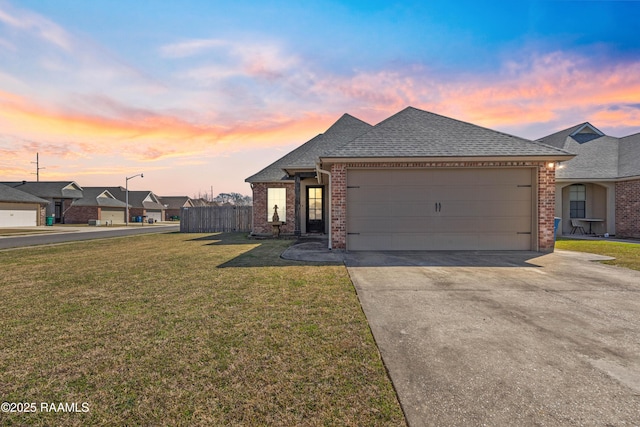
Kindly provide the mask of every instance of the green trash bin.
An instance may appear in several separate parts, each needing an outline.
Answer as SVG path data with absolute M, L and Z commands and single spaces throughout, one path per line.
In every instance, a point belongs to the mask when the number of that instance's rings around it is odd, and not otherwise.
M 53 226 L 54 219 L 55 218 L 51 216 L 47 216 L 46 219 L 46 226 Z

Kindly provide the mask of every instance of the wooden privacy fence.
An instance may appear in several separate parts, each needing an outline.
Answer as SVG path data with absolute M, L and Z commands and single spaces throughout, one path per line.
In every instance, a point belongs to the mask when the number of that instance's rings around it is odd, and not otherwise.
M 234 231 L 249 232 L 252 230 L 252 206 L 206 206 L 200 207 L 181 208 L 180 225 L 180 231 L 184 233 L 230 232 Z

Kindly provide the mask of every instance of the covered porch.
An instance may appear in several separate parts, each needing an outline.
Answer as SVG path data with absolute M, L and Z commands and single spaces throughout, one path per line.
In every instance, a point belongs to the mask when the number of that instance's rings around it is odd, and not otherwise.
M 556 201 L 555 216 L 562 219 L 558 227 L 558 235 L 569 235 L 573 229 L 572 220 L 583 227 L 586 233 L 598 235 L 615 235 L 615 183 L 604 181 L 556 181 Z

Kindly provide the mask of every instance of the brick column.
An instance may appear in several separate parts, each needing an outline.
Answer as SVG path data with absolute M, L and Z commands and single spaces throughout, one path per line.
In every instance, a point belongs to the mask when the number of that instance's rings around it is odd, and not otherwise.
M 628 181 L 615 182 L 615 207 L 616 237 L 623 237 L 640 238 L 640 180 L 632 180 Z
M 346 183 L 346 165 L 342 164 L 335 164 L 331 166 L 332 181 L 331 190 L 331 222 L 332 244 L 332 249 L 346 249 Z
M 538 208 L 538 250 L 541 252 L 553 252 L 555 240 L 554 235 L 555 196 L 555 167 L 550 167 L 544 162 L 538 166 L 538 197 L 539 201 Z

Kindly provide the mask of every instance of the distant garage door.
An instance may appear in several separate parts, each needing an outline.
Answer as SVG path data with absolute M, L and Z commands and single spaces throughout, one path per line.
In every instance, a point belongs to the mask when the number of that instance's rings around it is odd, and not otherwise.
M 37 226 L 37 209 L 20 209 L 16 206 L 12 207 L 8 206 L 0 206 L 0 227 L 12 227 L 33 226 Z
M 102 208 L 101 213 L 101 221 L 105 222 L 108 221 L 114 224 L 125 224 L 125 209 L 108 209 Z
M 151 210 L 147 210 L 147 219 L 152 219 L 157 222 L 162 221 L 162 212 L 159 210 L 155 211 Z
M 534 171 L 528 168 L 514 169 L 485 169 L 347 170 L 347 250 L 532 250 L 534 194 L 532 184 Z

